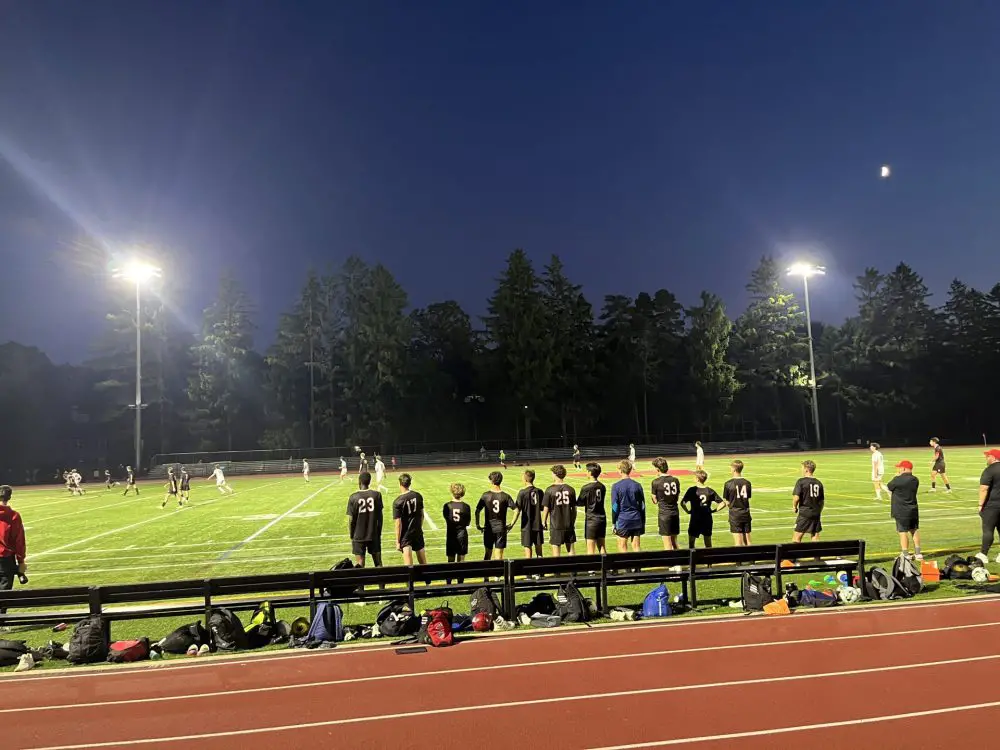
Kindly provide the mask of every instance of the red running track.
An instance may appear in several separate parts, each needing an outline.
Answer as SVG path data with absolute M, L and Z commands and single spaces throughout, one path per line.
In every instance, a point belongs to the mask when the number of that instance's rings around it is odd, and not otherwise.
M 0 679 L 0 745 L 5 749 L 144 747 L 242 749 L 262 740 L 286 748 L 435 748 L 478 742 L 564 749 L 662 747 L 696 744 L 706 747 L 774 748 L 798 741 L 822 742 L 824 748 L 918 748 L 987 745 L 1000 717 L 1000 598 L 800 614 L 783 618 L 732 618 L 523 633 L 475 639 L 450 648 L 403 656 L 386 647 L 177 662 L 126 669 L 44 673 Z

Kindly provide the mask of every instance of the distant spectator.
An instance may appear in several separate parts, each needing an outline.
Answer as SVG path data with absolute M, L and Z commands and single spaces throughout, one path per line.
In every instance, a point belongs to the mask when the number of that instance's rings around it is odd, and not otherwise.
M 633 463 L 628 460 L 622 460 L 618 466 L 622 478 L 612 486 L 612 523 L 614 532 L 618 539 L 618 551 L 625 552 L 630 544 L 633 551 L 639 551 L 641 547 L 641 537 L 644 532 L 646 519 L 644 493 L 641 484 L 632 479 Z
M 992 449 L 985 452 L 987 466 L 980 478 L 979 497 L 979 512 L 982 524 L 982 542 L 981 551 L 976 555 L 985 565 L 988 561 L 988 554 L 994 539 L 995 532 L 1000 530 L 1000 449 Z
M 12 487 L 3 484 L 0 488 L 0 590 L 11 590 L 16 577 L 25 574 L 27 569 L 26 558 L 26 544 L 24 527 L 20 514 L 9 506 L 12 495 Z M 0 608 L 0 614 L 6 614 L 6 608 Z
M 922 560 L 919 526 L 917 495 L 919 487 L 919 479 L 912 474 L 913 464 L 907 460 L 903 460 L 896 464 L 897 475 L 886 485 L 891 497 L 891 514 L 896 523 L 896 529 L 899 535 L 901 553 L 907 554 L 909 550 L 909 541 L 912 537 L 916 559 Z

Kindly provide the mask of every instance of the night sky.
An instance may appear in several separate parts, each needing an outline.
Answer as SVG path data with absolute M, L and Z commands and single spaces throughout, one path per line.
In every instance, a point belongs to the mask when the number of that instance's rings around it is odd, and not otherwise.
M 453 297 L 480 316 L 508 252 L 523 246 L 539 265 L 558 252 L 596 306 L 604 294 L 668 288 L 689 304 L 703 287 L 723 295 L 735 315 L 744 307 L 746 275 L 764 252 L 790 258 L 805 251 L 831 270 L 814 288 L 814 314 L 835 322 L 852 312 L 850 281 L 869 264 L 889 268 L 905 258 L 941 293 L 954 275 L 973 283 L 995 283 L 1000 231 L 1000 3 L 981 0 L 694 2 L 519 2 L 344 0 L 313 2 L 94 0 L 87 2 L 0 2 L 0 337 L 42 346 L 56 362 L 86 359 L 111 296 L 129 294 L 109 281 L 86 248 L 98 243 L 121 252 L 138 243 L 155 249 L 169 274 L 184 281 L 175 303 L 193 328 L 225 268 L 232 268 L 259 304 L 259 347 L 269 343 L 277 314 L 291 304 L 309 266 L 337 265 L 351 253 L 386 264 L 406 287 L 414 306 Z M 892 179 L 878 179 L 882 163 L 892 164 Z

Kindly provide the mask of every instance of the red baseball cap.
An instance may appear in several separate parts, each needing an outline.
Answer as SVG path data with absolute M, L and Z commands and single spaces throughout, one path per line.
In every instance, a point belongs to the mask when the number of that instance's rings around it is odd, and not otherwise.
M 984 452 L 984 455 L 988 457 L 992 457 L 1000 461 L 1000 449 L 992 449 Z
M 913 463 L 907 460 L 903 460 L 896 464 L 896 468 L 900 468 L 908 470 L 912 470 L 914 466 Z

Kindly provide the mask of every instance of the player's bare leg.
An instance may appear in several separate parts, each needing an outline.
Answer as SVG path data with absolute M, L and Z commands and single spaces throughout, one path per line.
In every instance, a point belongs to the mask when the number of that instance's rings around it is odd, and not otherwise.
M 641 537 L 637 536 L 631 538 L 631 544 L 632 550 L 637 552 L 641 550 Z
M 420 549 L 416 554 L 419 565 L 427 565 L 427 558 L 426 549 Z
M 412 567 L 412 548 L 409 546 L 401 548 L 403 560 L 403 564 L 408 567 Z
M 873 480 L 874 491 L 875 493 L 875 499 L 880 502 L 882 498 L 882 482 L 879 480 Z

